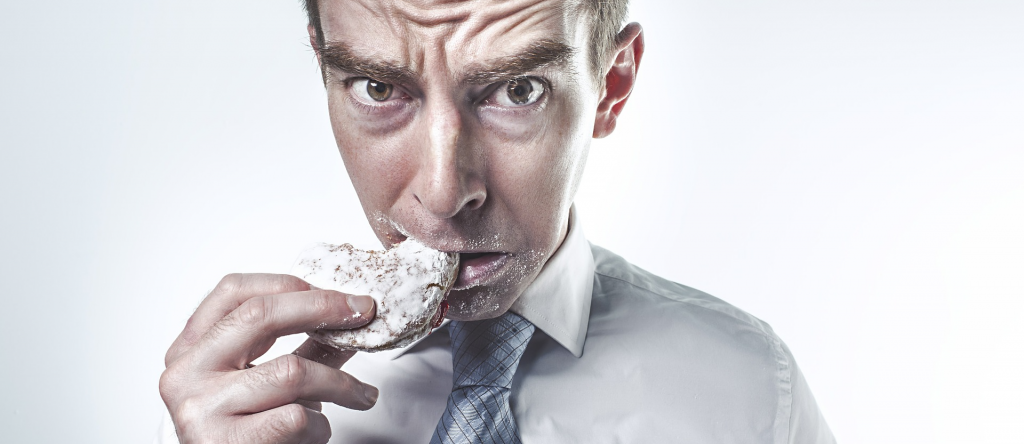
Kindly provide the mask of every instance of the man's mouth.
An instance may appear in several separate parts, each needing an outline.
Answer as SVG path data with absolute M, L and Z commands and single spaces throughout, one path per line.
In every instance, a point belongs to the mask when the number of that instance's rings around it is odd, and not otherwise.
M 509 253 L 493 252 L 467 252 L 465 253 L 460 253 L 459 270 L 459 274 L 451 290 L 464 290 L 469 288 L 488 284 L 498 276 L 503 268 L 508 263 Z

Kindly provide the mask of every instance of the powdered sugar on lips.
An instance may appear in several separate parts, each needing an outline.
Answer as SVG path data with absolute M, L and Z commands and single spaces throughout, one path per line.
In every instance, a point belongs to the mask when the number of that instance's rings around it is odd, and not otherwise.
M 508 263 L 509 255 L 505 253 L 484 253 L 482 254 L 463 254 L 460 258 L 460 271 L 456 280 L 453 286 L 453 290 L 462 290 L 477 286 L 485 285 L 496 278 L 504 266 Z
M 349 244 L 337 245 L 319 244 L 302 253 L 293 268 L 293 273 L 317 287 L 355 295 L 369 295 L 376 301 L 377 311 L 375 319 L 365 326 L 354 330 L 317 330 L 309 334 L 314 340 L 340 348 L 368 351 L 378 351 L 405 346 L 427 334 L 446 294 L 455 280 L 458 269 L 458 254 L 434 250 L 413 239 L 407 239 L 390 250 L 384 251 L 370 251 L 357 249 Z

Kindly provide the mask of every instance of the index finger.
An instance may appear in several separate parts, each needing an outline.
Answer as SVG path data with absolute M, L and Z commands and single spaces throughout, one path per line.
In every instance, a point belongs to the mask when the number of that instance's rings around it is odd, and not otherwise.
M 201 368 L 213 370 L 239 369 L 264 353 L 277 338 L 285 335 L 310 331 L 318 328 L 345 329 L 360 327 L 371 321 L 376 313 L 373 299 L 368 296 L 356 296 L 328 290 L 313 290 L 301 292 L 252 297 L 215 324 L 200 341 L 187 352 L 189 359 Z
M 201 339 L 212 326 L 236 309 L 246 301 L 254 297 L 311 290 L 316 288 L 299 278 L 291 275 L 271 274 L 236 274 L 225 275 L 214 289 L 204 299 L 187 322 L 184 328 L 168 350 L 165 356 L 165 366 L 168 366 Z

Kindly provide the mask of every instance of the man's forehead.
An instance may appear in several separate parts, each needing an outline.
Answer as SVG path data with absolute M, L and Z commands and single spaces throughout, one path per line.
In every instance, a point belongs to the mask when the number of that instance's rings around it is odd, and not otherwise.
M 342 44 L 357 55 L 383 57 L 419 71 L 429 64 L 431 57 L 447 59 L 438 62 L 449 65 L 466 65 L 515 54 L 541 41 L 556 42 L 575 47 L 576 15 L 570 12 L 568 4 L 575 4 L 575 0 L 335 0 L 321 3 L 321 19 L 325 41 Z M 457 70 L 461 66 L 450 66 Z
M 389 13 L 403 16 L 407 19 L 427 24 L 463 18 L 475 11 L 487 10 L 506 11 L 539 7 L 544 8 L 569 9 L 579 6 L 581 2 L 590 0 L 323 0 L 320 5 L 336 4 L 354 4 L 372 13 Z

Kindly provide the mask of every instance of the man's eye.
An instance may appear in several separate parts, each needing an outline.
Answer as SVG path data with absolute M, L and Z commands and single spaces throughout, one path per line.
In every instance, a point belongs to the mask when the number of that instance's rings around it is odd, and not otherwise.
M 388 100 L 392 96 L 394 89 L 393 85 L 365 78 L 356 80 L 352 82 L 352 91 L 361 99 L 368 102 L 383 102 Z
M 528 77 L 524 77 L 511 80 L 502 88 L 497 89 L 495 99 L 501 106 L 516 107 L 526 106 L 536 102 L 542 97 L 545 91 L 544 84 L 540 80 Z

